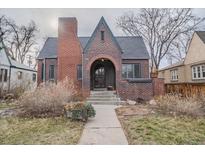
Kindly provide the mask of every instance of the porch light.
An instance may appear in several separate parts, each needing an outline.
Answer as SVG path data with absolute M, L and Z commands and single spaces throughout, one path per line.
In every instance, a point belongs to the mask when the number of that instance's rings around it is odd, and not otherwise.
M 105 59 L 101 59 L 102 63 L 104 60 Z

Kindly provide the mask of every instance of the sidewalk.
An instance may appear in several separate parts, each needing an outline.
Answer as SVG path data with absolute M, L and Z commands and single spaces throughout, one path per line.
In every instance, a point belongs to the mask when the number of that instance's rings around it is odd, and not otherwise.
M 93 105 L 96 111 L 96 117 L 94 118 L 89 119 L 84 128 L 83 133 L 80 140 L 79 144 L 86 144 L 92 145 L 90 144 L 103 145 L 115 145 L 128 144 L 127 140 L 121 127 L 120 123 L 117 118 L 117 116 L 114 109 L 118 106 L 115 105 Z

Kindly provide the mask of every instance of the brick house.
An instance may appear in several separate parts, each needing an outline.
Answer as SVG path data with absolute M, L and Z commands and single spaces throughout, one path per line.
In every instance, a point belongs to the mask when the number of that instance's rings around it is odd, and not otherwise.
M 46 41 L 37 59 L 38 61 L 38 84 L 47 81 L 52 81 L 56 82 L 68 77 L 73 80 L 77 90 L 82 93 L 85 97 L 89 96 L 91 90 L 106 90 L 108 87 L 117 91 L 118 95 L 123 99 L 136 99 L 141 98 L 147 100 L 151 99 L 154 95 L 163 93 L 163 80 L 151 79 L 149 76 L 149 56 L 142 37 L 138 36 L 115 37 L 103 17 L 100 20 L 93 33 L 90 37 L 79 37 L 77 34 L 77 22 L 76 18 L 65 17 L 67 18 L 59 18 L 58 36 L 57 38 L 49 37 Z

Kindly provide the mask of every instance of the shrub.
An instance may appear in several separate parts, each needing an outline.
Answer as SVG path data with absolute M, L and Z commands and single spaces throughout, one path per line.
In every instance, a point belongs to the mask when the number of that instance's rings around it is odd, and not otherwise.
M 79 120 L 87 121 L 88 117 L 94 117 L 96 113 L 92 105 L 88 103 L 84 104 L 86 103 L 80 102 L 76 102 L 78 103 L 72 103 L 65 105 L 64 109 L 65 115 L 65 116 L 74 120 L 78 119 Z
M 21 111 L 19 114 L 20 116 L 33 117 L 50 117 L 63 115 L 64 104 L 69 102 L 71 99 L 74 94 L 75 96 L 76 90 L 75 92 L 73 81 L 66 78 L 66 79 L 56 84 L 54 83 L 44 83 L 39 86 L 35 91 L 28 91 L 23 94 L 18 101 Z
M 205 105 L 205 97 L 182 97 L 178 95 L 164 95 L 166 96 L 161 96 L 157 98 L 156 99 L 157 106 L 165 113 L 167 113 L 175 115 L 187 115 L 195 117 L 198 116 L 205 115 L 204 109 Z

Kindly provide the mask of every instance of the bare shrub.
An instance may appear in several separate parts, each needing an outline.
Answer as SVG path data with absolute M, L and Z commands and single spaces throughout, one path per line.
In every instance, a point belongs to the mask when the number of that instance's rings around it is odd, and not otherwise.
M 178 95 L 164 95 L 166 96 L 161 96 L 157 98 L 156 99 L 157 106 L 160 108 L 163 113 L 175 115 L 187 115 L 195 117 L 198 116 L 205 115 L 205 110 L 204 112 L 205 104 L 205 98 L 204 96 L 198 97 L 182 97 Z
M 39 86 L 35 91 L 28 91 L 23 94 L 18 101 L 21 111 L 19 115 L 21 116 L 36 117 L 51 117 L 63 115 L 63 113 L 64 105 L 70 101 L 71 101 L 72 96 L 76 93 L 74 86 L 73 81 L 66 78 L 66 79 L 56 84 L 54 83 L 44 83 Z

